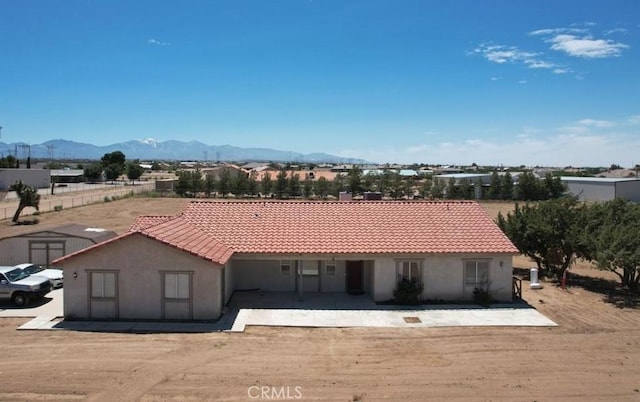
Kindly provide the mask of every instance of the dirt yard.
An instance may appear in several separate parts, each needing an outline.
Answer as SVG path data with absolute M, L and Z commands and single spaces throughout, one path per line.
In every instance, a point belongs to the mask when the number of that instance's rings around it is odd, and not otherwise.
M 586 290 L 583 284 L 563 290 L 549 282 L 539 291 L 529 290 L 526 280 L 523 284 L 525 300 L 560 326 L 553 328 L 498 328 L 326 329 L 249 327 L 245 333 L 177 334 L 116 334 L 51 331 L 15 331 L 27 319 L 0 319 L 0 332 L 4 345 L 0 367 L 0 400 L 178 401 L 187 400 L 266 400 L 263 389 L 271 399 L 352 401 L 357 400 L 455 400 L 546 401 L 567 400 L 640 401 L 640 310 L 621 309 L 603 301 L 603 294 Z M 186 201 L 177 199 L 129 199 L 40 215 L 40 227 L 72 222 L 105 227 L 123 233 L 138 214 L 174 214 L 179 212 Z M 580 265 L 575 272 L 583 277 L 599 277 L 601 272 Z M 1 236 L 25 227 L 14 227 L 4 220 L 0 225 Z M 527 266 L 528 261 L 516 259 L 516 265 Z

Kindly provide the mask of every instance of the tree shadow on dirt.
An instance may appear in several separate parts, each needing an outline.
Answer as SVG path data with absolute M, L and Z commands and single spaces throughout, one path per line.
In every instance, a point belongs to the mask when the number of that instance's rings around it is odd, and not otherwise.
M 636 293 L 631 292 L 628 288 L 624 287 L 617 281 L 577 274 L 570 271 L 567 272 L 567 283 L 568 287 L 578 287 L 593 293 L 599 294 L 603 296 L 603 301 L 614 305 L 619 308 L 640 308 L 640 295 Z M 513 267 L 513 275 L 525 280 L 530 280 L 530 269 Z M 554 280 L 547 278 L 545 282 L 560 287 L 561 285 L 560 281 Z

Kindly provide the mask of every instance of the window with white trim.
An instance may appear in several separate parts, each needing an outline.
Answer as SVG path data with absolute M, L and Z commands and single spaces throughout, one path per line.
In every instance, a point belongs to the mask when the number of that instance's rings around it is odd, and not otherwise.
M 489 260 L 468 260 L 464 262 L 464 272 L 465 284 L 470 285 L 486 285 L 489 281 Z
M 304 260 L 301 262 L 302 266 L 302 274 L 305 276 L 318 276 L 319 274 L 319 262 L 316 260 Z
M 412 260 L 407 260 L 403 261 L 397 261 L 397 268 L 398 282 L 406 281 L 409 282 L 422 282 L 422 269 L 420 261 Z
M 91 272 L 90 275 L 91 297 L 98 299 L 114 299 L 116 295 L 116 272 Z
M 335 262 L 331 261 L 332 262 L 325 262 L 325 272 L 326 276 L 335 276 L 336 274 L 336 266 Z
M 191 273 L 164 273 L 164 299 L 190 299 Z
M 280 274 L 284 276 L 290 276 L 292 272 L 292 268 L 293 266 L 292 261 L 281 261 L 280 266 Z

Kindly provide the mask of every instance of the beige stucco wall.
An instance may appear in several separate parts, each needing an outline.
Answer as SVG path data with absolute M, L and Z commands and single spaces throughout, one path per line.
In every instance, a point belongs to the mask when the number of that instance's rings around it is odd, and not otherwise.
M 219 319 L 222 310 L 221 267 L 213 263 L 148 238 L 140 234 L 136 234 L 103 246 L 85 254 L 78 255 L 63 264 L 65 278 L 64 305 L 65 317 L 85 319 L 89 318 L 89 276 L 87 271 L 96 270 L 113 270 L 118 272 L 118 288 L 117 317 L 121 319 L 162 319 L 163 304 L 165 311 L 165 317 L 183 317 L 188 305 L 177 303 L 163 303 L 162 277 L 162 271 L 192 272 L 192 319 L 197 320 Z M 92 313 L 96 313 L 97 303 L 92 303 Z
M 397 279 L 396 274 L 396 264 L 398 260 L 406 259 L 422 261 L 424 290 L 423 295 L 423 300 L 434 300 L 459 301 L 472 299 L 474 286 L 465 286 L 464 279 L 464 259 L 489 259 L 489 284 L 488 289 L 495 300 L 502 301 L 512 301 L 512 256 L 503 254 L 482 255 L 472 254 L 459 254 L 453 255 L 441 254 L 439 255 L 409 256 L 394 256 L 382 257 L 375 260 L 373 289 L 372 296 L 375 301 L 384 301 L 393 299 L 393 293 Z
M 344 292 L 346 285 L 346 264 L 344 260 L 335 260 L 336 270 L 334 277 L 327 275 L 326 267 L 327 261 L 315 258 L 300 260 L 285 258 L 281 259 L 261 259 L 253 258 L 232 259 L 233 273 L 233 281 L 237 290 L 259 289 L 267 291 L 296 291 L 295 261 L 308 261 L 319 266 L 319 277 L 303 276 L 303 288 L 305 292 Z M 294 262 L 290 276 L 281 275 L 280 270 L 281 261 L 289 261 Z

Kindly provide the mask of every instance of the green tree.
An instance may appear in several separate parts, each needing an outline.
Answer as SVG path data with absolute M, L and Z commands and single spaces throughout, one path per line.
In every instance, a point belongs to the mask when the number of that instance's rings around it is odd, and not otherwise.
M 501 199 L 506 200 L 512 200 L 514 196 L 514 187 L 512 175 L 508 171 L 502 176 L 501 195 Z
M 287 174 L 285 170 L 280 170 L 277 176 L 276 177 L 275 187 L 275 191 L 277 198 L 282 199 L 287 194 L 288 184 Z
M 302 184 L 302 188 L 303 196 L 306 198 L 310 198 L 313 194 L 313 181 L 310 179 L 305 179 Z
M 331 194 L 335 196 L 335 197 L 339 197 L 340 192 L 344 191 L 345 189 L 344 177 L 340 174 L 337 174 L 334 178 L 334 179 L 331 183 L 331 191 L 330 189 Z
M 433 183 L 433 185 L 431 191 L 433 197 L 437 199 L 442 199 L 444 195 L 444 192 L 446 188 L 446 184 L 444 180 L 438 178 L 434 178 Z
M 514 211 L 507 214 L 506 218 L 500 213 L 497 219 L 497 224 L 523 255 L 533 259 L 541 273 L 561 278 L 564 272 L 584 251 L 582 240 L 581 226 L 584 221 L 584 207 L 573 198 L 560 198 L 522 206 L 516 205 Z
M 292 173 L 289 179 L 288 184 L 288 192 L 290 196 L 295 197 L 299 196 L 301 195 L 301 191 L 300 176 L 298 173 Z
M 330 183 L 324 176 L 321 176 L 314 184 L 314 193 L 318 196 L 324 199 L 326 198 L 329 191 Z
M 446 190 L 446 198 L 449 199 L 458 199 L 460 198 L 460 194 L 459 187 L 456 183 L 456 180 L 452 177 L 451 177 L 448 182 Z
M 404 196 L 404 183 L 402 177 L 397 171 L 392 171 L 390 175 L 391 182 L 390 183 L 390 195 L 396 200 Z
M 403 180 L 403 186 L 402 191 L 407 198 L 409 199 L 413 199 L 414 195 L 414 187 L 415 183 L 413 178 L 408 177 Z
M 19 204 L 17 209 L 12 219 L 13 222 L 18 222 L 20 214 L 27 207 L 32 207 L 39 211 L 40 195 L 34 187 L 23 184 L 23 182 L 19 180 L 9 187 L 9 191 L 15 191 L 19 199 Z
M 369 191 L 379 191 L 377 188 L 376 184 L 379 180 L 379 179 L 378 175 L 370 171 L 366 173 L 368 174 L 363 175 L 362 178 L 362 190 L 366 192 Z
M 217 190 L 218 194 L 222 195 L 223 198 L 226 198 L 230 190 L 231 184 L 231 177 L 229 172 L 227 169 L 223 169 L 219 172 L 219 176 L 217 182 Z
M 242 173 L 240 173 L 235 175 L 234 179 L 232 181 L 232 193 L 237 197 L 245 197 L 248 187 L 248 176 Z
M 613 200 L 603 203 L 592 204 L 586 210 L 583 241 L 585 245 L 585 259 L 595 263 L 597 268 L 615 273 L 620 279 L 621 283 L 634 293 L 640 292 L 640 205 L 618 198 Z
M 518 185 L 516 190 L 517 198 L 518 200 L 529 201 L 534 201 L 542 199 L 542 190 L 538 179 L 534 176 L 532 172 L 523 172 L 519 177 Z
M 124 154 L 120 151 L 115 151 L 110 153 L 105 153 L 101 159 L 101 162 L 103 166 L 106 178 L 111 181 L 115 180 L 121 175 L 122 175 L 125 169 L 125 163 L 126 159 Z
M 4 157 L 0 158 L 0 168 L 15 168 L 16 164 L 16 159 L 11 155 L 6 156 L 8 157 Z
M 213 192 L 215 191 L 216 187 L 216 182 L 214 177 L 210 174 L 206 174 L 205 177 L 203 185 L 204 186 L 203 190 L 206 196 L 206 197 L 210 197 Z
M 421 198 L 426 199 L 430 197 L 431 196 L 432 180 L 431 178 L 424 178 L 421 183 L 419 191 Z
M 178 173 L 178 180 L 175 187 L 175 193 L 179 196 L 183 197 L 190 193 L 192 188 L 191 185 L 190 172 L 186 171 L 182 171 Z
M 493 200 L 498 200 L 502 198 L 502 186 L 503 182 L 497 171 L 494 170 L 491 177 L 490 187 L 486 194 L 486 198 Z
M 354 196 L 362 192 L 362 171 L 357 165 L 353 165 L 347 176 L 347 188 L 350 193 Z
M 129 180 L 131 180 L 133 184 L 135 184 L 135 180 L 140 178 L 144 172 L 144 169 L 140 166 L 139 161 L 140 160 L 135 160 L 135 161 L 127 163 L 126 173 Z
M 95 182 L 101 181 L 103 172 L 103 168 L 101 164 L 97 163 L 93 163 L 85 167 L 83 172 L 84 172 L 85 179 L 92 183 Z
M 565 193 L 566 189 L 559 176 L 554 176 L 550 173 L 546 173 L 544 181 L 544 188 L 546 192 L 546 198 L 557 198 L 561 197 Z
M 273 184 L 271 179 L 271 175 L 269 172 L 265 172 L 260 182 L 260 190 L 263 196 L 267 196 L 271 193 Z
M 252 197 L 258 193 L 258 188 L 257 175 L 258 175 L 256 171 L 253 170 L 249 173 L 247 183 L 247 194 Z

